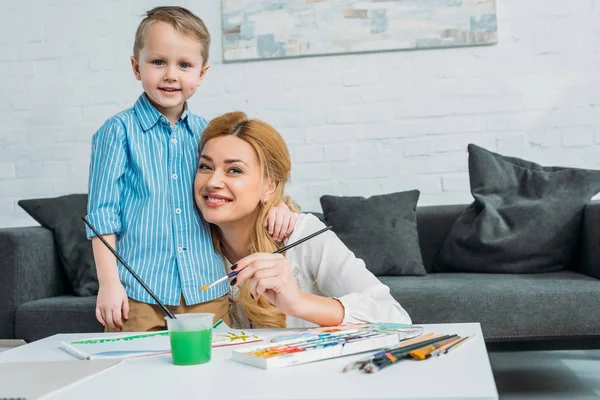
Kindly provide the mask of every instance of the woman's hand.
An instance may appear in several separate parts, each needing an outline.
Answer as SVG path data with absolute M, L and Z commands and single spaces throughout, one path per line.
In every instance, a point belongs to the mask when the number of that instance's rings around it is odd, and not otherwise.
M 286 237 L 290 235 L 295 226 L 297 215 L 291 211 L 285 203 L 281 202 L 276 206 L 272 207 L 265 218 L 264 225 L 268 232 L 276 242 L 281 242 Z
M 283 255 L 279 254 L 259 253 L 254 253 L 237 262 L 237 266 L 235 270 L 239 272 L 235 279 L 231 281 L 232 284 L 238 286 L 244 283 L 248 286 L 250 293 L 254 296 L 262 295 L 272 304 L 282 312 L 287 315 L 295 316 L 297 311 L 302 305 L 302 293 L 292 273 L 292 268 Z
M 113 331 L 120 331 L 123 327 L 124 321 L 128 319 L 129 307 L 128 297 L 124 288 L 120 281 L 116 281 L 106 284 L 100 285 L 97 299 L 96 312 L 95 312 L 97 320 L 104 326 L 108 326 Z

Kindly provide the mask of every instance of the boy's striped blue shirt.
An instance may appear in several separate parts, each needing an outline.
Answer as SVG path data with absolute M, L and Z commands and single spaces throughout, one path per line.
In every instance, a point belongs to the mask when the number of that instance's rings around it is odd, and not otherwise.
M 117 234 L 117 251 L 146 284 L 167 305 L 178 305 L 182 292 L 187 305 L 208 301 L 225 295 L 228 291 L 228 283 L 224 282 L 206 291 L 199 288 L 225 275 L 223 259 L 214 251 L 208 225 L 201 217 L 195 206 L 193 191 L 193 184 L 198 161 L 198 148 L 201 135 L 208 121 L 186 111 L 172 129 L 167 120 L 150 102 L 143 93 L 133 107 L 118 114 L 106 121 L 93 137 L 89 181 L 88 219 L 100 234 Z M 142 302 L 156 304 L 140 285 L 119 262 L 119 275 L 129 297 Z M 86 226 L 88 239 L 95 234 Z

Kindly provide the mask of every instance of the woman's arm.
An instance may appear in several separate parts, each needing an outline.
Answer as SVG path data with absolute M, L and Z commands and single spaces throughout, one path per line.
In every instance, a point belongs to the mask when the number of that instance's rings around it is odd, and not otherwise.
M 263 296 L 282 312 L 288 315 L 321 325 L 338 325 L 342 322 L 344 314 L 344 308 L 338 300 L 303 292 L 299 287 L 292 273 L 292 268 L 288 261 L 282 254 L 254 253 L 237 262 L 235 268 L 239 272 L 232 282 L 233 285 L 247 285 L 249 291 L 252 296 Z
M 393 322 L 410 324 L 411 320 L 408 314 L 392 296 L 388 287 L 379 281 L 366 267 L 363 261 L 355 256 L 333 232 L 327 232 L 312 239 L 304 245 L 292 249 L 296 254 L 290 255 L 301 268 L 305 269 L 314 280 L 320 292 L 327 296 L 327 302 L 323 301 L 323 311 L 318 311 L 316 307 L 311 307 L 312 312 L 319 314 L 327 312 L 333 321 L 337 315 L 333 301 L 339 302 L 343 307 L 343 317 L 341 323 Z M 312 215 L 305 215 L 301 224 L 302 236 L 323 228 L 324 224 L 319 219 Z M 327 325 L 307 317 L 299 316 L 300 318 L 323 325 Z M 319 304 L 310 295 L 306 304 Z M 299 222 L 296 229 L 300 229 Z
M 344 317 L 344 307 L 340 301 L 336 299 L 304 292 L 300 292 L 300 300 L 290 313 L 290 315 L 322 326 L 334 326 L 342 324 Z
M 236 286 L 246 284 L 252 296 L 263 296 L 283 313 L 320 325 L 338 325 L 342 323 L 366 323 L 381 322 L 412 323 L 406 312 L 390 294 L 389 289 L 367 270 L 363 261 L 357 258 L 341 241 L 335 234 L 329 231 L 317 236 L 306 243 L 289 250 L 285 257 L 280 254 L 258 253 L 251 254 L 236 263 L 237 276 L 231 283 Z M 322 229 L 324 225 L 313 215 L 302 215 L 298 221 L 296 235 L 298 239 Z M 290 262 L 298 267 L 315 282 L 323 296 L 305 292 L 299 287 L 293 274 Z

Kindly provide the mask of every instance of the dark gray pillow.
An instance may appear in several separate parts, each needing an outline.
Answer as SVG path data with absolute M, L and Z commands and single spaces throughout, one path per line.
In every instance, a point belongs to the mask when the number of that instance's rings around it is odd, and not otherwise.
M 434 266 L 435 272 L 451 272 L 539 273 L 557 271 L 568 267 L 577 250 L 584 207 L 600 189 L 600 171 L 561 167 L 545 167 L 525 160 L 500 155 L 471 144 L 468 146 L 470 186 L 474 201 L 456 220 L 439 251 Z
M 98 282 L 91 243 L 86 237 L 85 224 L 81 218 L 87 214 L 87 194 L 74 194 L 53 198 L 19 200 L 18 205 L 41 225 L 53 232 L 58 254 L 65 272 L 75 294 L 81 296 L 89 296 L 96 295 L 98 291 Z
M 422 276 L 426 274 L 418 241 L 418 237 L 416 217 L 416 208 L 420 193 L 417 189 L 411 191 L 373 196 L 368 198 L 360 197 L 340 197 L 325 195 L 320 198 L 325 220 L 346 246 L 365 262 L 367 267 L 375 276 L 397 275 L 407 275 Z

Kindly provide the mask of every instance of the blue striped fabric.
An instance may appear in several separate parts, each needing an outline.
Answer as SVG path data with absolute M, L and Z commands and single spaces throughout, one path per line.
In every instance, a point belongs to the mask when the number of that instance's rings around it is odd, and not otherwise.
M 200 287 L 222 277 L 225 272 L 223 260 L 214 250 L 207 223 L 199 216 L 194 204 L 193 185 L 197 164 L 199 139 L 208 121 L 186 111 L 172 129 L 167 119 L 153 107 L 143 93 L 133 107 L 110 118 L 93 136 L 89 181 L 88 219 L 100 234 L 117 233 L 117 251 L 130 266 L 159 298 L 168 305 L 178 305 L 182 292 L 187 305 L 208 301 L 226 295 L 229 283 L 224 282 L 206 291 L 201 291 Z M 150 304 L 156 303 L 119 262 L 119 276 L 130 298 Z M 95 234 L 86 226 L 88 239 Z

